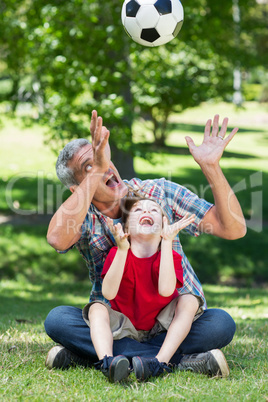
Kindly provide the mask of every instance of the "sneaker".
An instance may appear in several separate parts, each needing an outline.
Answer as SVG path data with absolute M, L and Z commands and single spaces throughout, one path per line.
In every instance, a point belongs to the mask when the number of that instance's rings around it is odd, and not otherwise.
M 177 367 L 180 370 L 191 370 L 191 371 L 210 375 L 211 376 L 227 377 L 229 374 L 229 367 L 224 355 L 221 350 L 217 349 L 212 350 L 205 353 L 200 353 L 188 355 L 184 355 Z
M 137 356 L 132 359 L 132 363 L 135 374 L 138 381 L 144 381 L 150 377 L 156 377 L 161 375 L 164 373 L 169 373 L 172 371 L 170 367 L 165 363 L 162 363 L 157 360 L 157 358 L 146 358 Z
M 49 350 L 45 363 L 45 364 L 49 369 L 56 368 L 66 369 L 74 365 L 81 365 L 86 367 L 92 365 L 92 363 L 88 360 L 84 358 L 82 358 L 76 355 L 64 347 L 60 345 L 58 345 L 53 347 Z
M 96 363 L 94 365 L 96 369 L 101 371 L 111 382 L 119 382 L 127 378 L 130 372 L 129 367 L 129 362 L 127 358 L 125 356 L 121 355 L 115 356 L 116 357 L 111 356 L 109 357 L 106 355 L 103 359 Z

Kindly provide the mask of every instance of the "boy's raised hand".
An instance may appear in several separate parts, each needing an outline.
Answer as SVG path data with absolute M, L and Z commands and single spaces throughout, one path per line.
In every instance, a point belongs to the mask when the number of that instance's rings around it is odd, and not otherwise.
M 113 220 L 111 218 L 107 217 L 107 224 L 115 239 L 118 249 L 129 249 L 130 245 L 130 244 L 127 238 L 129 235 L 128 233 L 124 233 L 121 223 L 117 223 L 116 225 L 113 224 Z
M 195 214 L 190 215 L 189 213 L 185 213 L 187 214 L 181 219 L 173 224 L 169 225 L 168 220 L 164 215 L 163 220 L 163 227 L 161 235 L 163 239 L 164 240 L 168 240 L 173 241 L 173 240 L 178 233 L 180 231 L 195 221 Z

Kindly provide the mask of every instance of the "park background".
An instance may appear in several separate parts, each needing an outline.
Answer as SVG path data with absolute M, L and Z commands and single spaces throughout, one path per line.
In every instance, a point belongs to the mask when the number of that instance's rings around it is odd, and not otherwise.
M 0 368 L 0 396 L 8 400 L 178 400 L 267 400 L 267 334 L 268 302 L 267 293 L 268 273 L 267 269 L 268 215 L 267 191 L 268 99 L 267 61 L 268 55 L 267 1 L 245 0 L 229 0 L 223 3 L 207 0 L 184 2 L 185 22 L 177 38 L 165 46 L 149 49 L 136 44 L 125 34 L 120 19 L 121 3 L 109 0 L 102 4 L 92 0 L 49 1 L 45 0 L 8 0 L 0 3 L 0 139 L 1 143 L 0 174 L 0 350 L 2 361 Z M 90 285 L 84 262 L 75 250 L 63 256 L 56 253 L 46 242 L 46 231 L 50 217 L 69 193 L 57 181 L 54 167 L 58 151 L 72 138 L 89 137 L 89 124 L 92 108 L 97 109 L 111 133 L 112 157 L 123 178 L 136 176 L 142 179 L 165 177 L 183 185 L 212 202 L 212 195 L 200 169 L 189 153 L 184 137 L 189 134 L 200 145 L 206 120 L 218 113 L 221 121 L 228 115 L 230 129 L 236 126 L 241 128 L 224 153 L 221 163 L 224 173 L 237 195 L 247 219 L 248 233 L 243 239 L 228 241 L 204 235 L 194 239 L 183 233 L 181 237 L 184 249 L 204 287 L 209 307 L 225 308 L 237 322 L 237 333 L 233 343 L 224 350 L 231 369 L 230 378 L 223 380 L 214 380 L 187 373 L 179 373 L 138 385 L 133 377 L 124 385 L 112 385 L 98 372 L 78 368 L 63 372 L 47 371 L 44 366 L 45 355 L 53 344 L 44 332 L 43 322 L 50 309 L 63 303 L 82 307 L 88 300 Z

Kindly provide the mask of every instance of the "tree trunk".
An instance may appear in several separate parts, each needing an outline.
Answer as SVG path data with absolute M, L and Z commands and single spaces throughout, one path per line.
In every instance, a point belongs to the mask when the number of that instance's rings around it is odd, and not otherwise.
M 132 155 L 121 150 L 120 150 L 113 145 L 111 145 L 112 159 L 112 160 L 115 165 L 115 166 L 119 172 L 122 179 L 131 179 L 131 178 L 135 177 L 134 162 Z
M 166 110 L 165 114 L 162 119 L 163 120 L 159 119 L 153 115 L 153 111 L 151 114 L 151 118 L 153 123 L 153 133 L 154 137 L 155 145 L 160 147 L 164 147 L 167 136 L 167 127 L 168 119 L 170 112 Z
M 19 83 L 20 80 L 18 76 L 14 76 L 16 77 L 13 77 L 13 81 L 11 93 L 9 94 L 9 98 L 11 102 L 12 112 L 15 112 L 17 108 L 18 103 L 18 99 Z

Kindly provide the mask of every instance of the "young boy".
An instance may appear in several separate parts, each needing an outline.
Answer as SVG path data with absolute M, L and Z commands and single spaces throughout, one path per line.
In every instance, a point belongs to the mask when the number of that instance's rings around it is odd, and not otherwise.
M 91 338 L 100 361 L 95 365 L 112 381 L 120 381 L 129 375 L 129 361 L 124 355 L 113 357 L 113 339 L 120 339 L 127 336 L 142 341 L 150 338 L 163 331 L 168 330 L 163 344 L 157 355 L 150 358 L 134 356 L 132 360 L 133 369 L 138 380 L 145 380 L 151 376 L 157 376 L 163 373 L 171 371 L 168 363 L 190 330 L 193 319 L 199 308 L 198 298 L 190 294 L 178 295 L 176 288 L 183 286 L 183 272 L 181 264 L 181 256 L 172 249 L 172 242 L 178 232 L 193 222 L 195 217 L 188 214 L 176 223 L 169 225 L 160 207 L 155 201 L 148 199 L 132 199 L 127 200 L 123 208 L 123 216 L 124 232 L 120 223 L 113 225 L 113 220 L 107 217 L 107 222 L 115 239 L 117 246 L 112 248 L 104 264 L 102 275 L 103 279 L 102 290 L 104 297 L 110 301 L 111 307 L 101 302 L 93 302 L 85 307 L 83 314 L 91 329 Z

